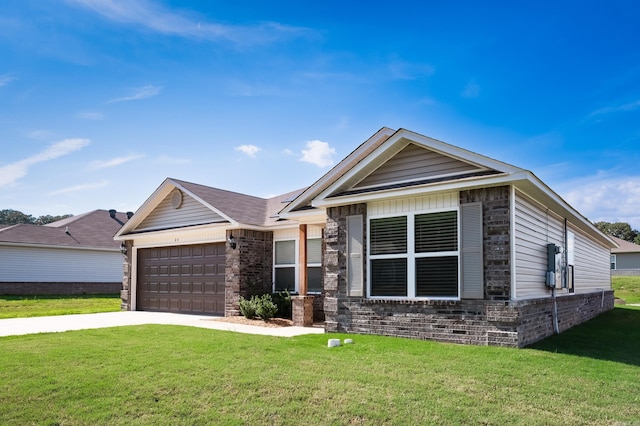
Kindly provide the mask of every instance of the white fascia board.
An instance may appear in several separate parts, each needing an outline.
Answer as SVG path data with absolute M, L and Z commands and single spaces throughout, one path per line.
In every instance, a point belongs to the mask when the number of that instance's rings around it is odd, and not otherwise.
M 521 172 L 513 175 L 496 175 L 463 179 L 451 182 L 427 184 L 403 188 L 397 188 L 368 193 L 355 194 L 342 197 L 334 197 L 326 199 L 316 199 L 312 204 L 313 207 L 324 208 L 328 207 L 382 200 L 382 199 L 401 198 L 456 191 L 501 185 L 507 185 L 525 173 Z
M 96 251 L 109 252 L 118 252 L 121 250 L 117 248 L 103 248 L 97 247 L 75 246 L 70 246 L 54 245 L 46 244 L 24 243 L 0 242 L 0 246 L 5 247 L 35 248 L 57 249 L 68 250 Z

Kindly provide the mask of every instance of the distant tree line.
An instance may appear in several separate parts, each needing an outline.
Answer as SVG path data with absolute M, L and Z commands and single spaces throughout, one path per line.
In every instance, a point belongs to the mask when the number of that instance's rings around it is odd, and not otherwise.
M 69 214 L 56 216 L 46 215 L 35 217 L 16 210 L 9 209 L 0 210 L 0 225 L 32 224 L 37 225 L 43 225 L 67 218 L 74 215 Z
M 594 224 L 598 229 L 607 234 L 621 239 L 627 241 L 632 242 L 636 244 L 640 244 L 640 231 L 633 229 L 628 223 L 624 222 L 617 222 L 613 223 L 601 221 Z

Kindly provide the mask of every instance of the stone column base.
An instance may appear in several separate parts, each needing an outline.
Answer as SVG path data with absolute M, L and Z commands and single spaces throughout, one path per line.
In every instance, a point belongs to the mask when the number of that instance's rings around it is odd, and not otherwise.
M 292 315 L 293 325 L 296 326 L 309 327 L 313 326 L 313 301 L 314 297 L 308 295 L 306 296 L 292 296 Z

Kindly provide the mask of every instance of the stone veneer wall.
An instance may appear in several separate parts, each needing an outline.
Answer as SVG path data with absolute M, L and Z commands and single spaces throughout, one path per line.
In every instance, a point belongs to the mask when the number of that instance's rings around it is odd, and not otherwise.
M 132 262 L 132 245 L 133 245 L 132 241 L 126 241 L 125 244 L 127 249 L 127 253 L 124 257 L 123 266 L 123 278 L 122 287 L 120 292 L 121 296 L 121 310 L 127 311 L 131 311 L 131 284 Z
M 227 243 L 226 252 L 225 279 L 225 316 L 235 316 L 240 315 L 238 304 L 239 296 L 248 297 L 255 294 L 272 293 L 273 243 L 273 231 L 239 230 L 227 231 L 227 240 L 231 231 L 237 243 L 236 249 L 231 249 Z
M 366 229 L 367 204 L 360 204 L 327 208 L 327 220 L 324 233 L 323 273 L 324 281 L 324 304 L 325 330 L 329 332 L 350 331 L 351 327 L 351 308 L 360 304 L 363 299 L 359 298 L 349 298 L 347 294 L 346 271 L 346 217 L 352 215 L 363 215 L 363 227 Z M 363 233 L 364 237 L 363 246 L 363 259 L 366 259 L 366 233 Z M 366 262 L 365 260 L 363 274 L 366 278 Z M 352 299 L 356 303 L 349 303 Z

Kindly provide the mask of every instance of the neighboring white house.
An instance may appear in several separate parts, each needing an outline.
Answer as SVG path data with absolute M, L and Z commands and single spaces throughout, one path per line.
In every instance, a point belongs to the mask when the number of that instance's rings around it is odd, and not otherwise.
M 615 237 L 610 237 L 620 246 L 611 250 L 611 275 L 640 275 L 640 245 L 635 244 L 625 240 Z
M 127 214 L 104 210 L 97 210 L 44 225 L 18 224 L 0 229 L 0 294 L 111 294 L 120 292 L 123 272 L 123 257 L 119 243 L 114 241 L 113 236 L 127 220 Z

